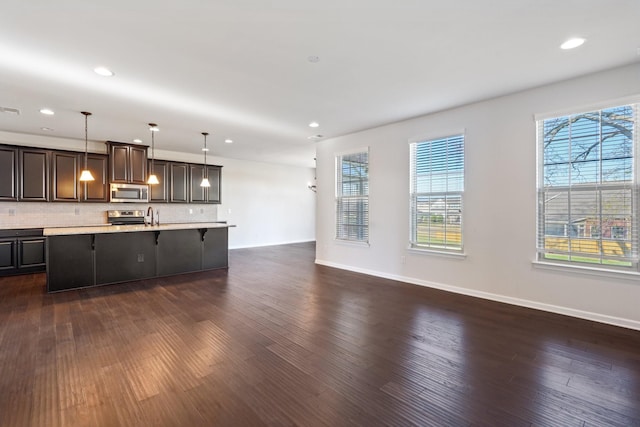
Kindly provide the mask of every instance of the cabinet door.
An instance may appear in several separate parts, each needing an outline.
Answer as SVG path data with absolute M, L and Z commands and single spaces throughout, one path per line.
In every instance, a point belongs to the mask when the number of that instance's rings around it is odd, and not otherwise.
M 203 178 L 203 166 L 201 165 L 191 164 L 189 168 L 190 170 L 190 194 L 189 201 L 193 203 L 204 203 L 206 200 L 206 192 L 205 188 L 200 186 L 201 182 Z
M 96 202 L 109 202 L 108 178 L 107 174 L 108 168 L 108 156 L 99 154 L 88 154 L 87 159 L 87 167 L 90 171 L 95 179 L 94 181 L 86 182 L 80 184 L 83 201 Z M 81 154 L 81 162 L 80 169 L 84 168 L 84 158 Z
M 170 163 L 171 184 L 170 201 L 173 202 L 188 202 L 188 165 L 184 163 Z
M 29 238 L 31 239 L 22 238 L 18 240 L 18 268 L 44 267 L 46 265 L 45 258 L 45 237 L 39 238 Z
M 17 200 L 17 171 L 18 160 L 17 149 L 8 147 L 0 147 L 0 200 Z
M 156 175 L 159 181 L 159 184 L 149 185 L 150 191 L 150 202 L 167 202 L 169 199 L 169 180 L 170 175 L 168 172 L 168 163 L 164 161 L 154 161 L 153 171 Z M 151 172 L 151 161 L 149 161 L 149 165 L 148 168 L 150 174 Z
M 221 204 L 221 167 L 217 166 L 208 166 L 207 168 L 208 178 L 210 183 L 210 187 L 206 191 L 206 203 L 217 204 Z
M 129 178 L 132 183 L 145 184 L 147 179 L 147 162 L 146 147 L 136 147 L 133 146 L 129 147 L 130 165 L 130 173 Z
M 48 152 L 44 150 L 19 149 L 20 164 L 19 183 L 19 200 L 26 201 L 48 201 Z
M 0 271 L 9 270 L 14 270 L 17 266 L 16 248 L 17 240 L 15 239 L 0 239 Z
M 112 182 L 128 182 L 130 169 L 129 162 L 129 147 L 125 145 L 110 145 L 110 171 L 111 169 L 110 177 Z
M 72 201 L 76 202 L 79 200 L 78 183 L 78 179 L 79 155 L 75 153 L 59 152 L 51 152 L 52 187 L 51 196 L 53 201 Z

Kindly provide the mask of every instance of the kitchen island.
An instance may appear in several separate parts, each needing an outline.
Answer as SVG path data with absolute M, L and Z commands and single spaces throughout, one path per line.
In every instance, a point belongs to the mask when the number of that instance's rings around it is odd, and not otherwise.
M 165 224 L 152 226 L 142 225 L 116 225 L 45 228 L 42 234 L 47 237 L 46 252 L 47 292 L 51 292 L 152 278 L 205 270 L 228 268 L 228 228 L 234 226 L 224 223 L 209 222 L 205 223 L 191 223 Z

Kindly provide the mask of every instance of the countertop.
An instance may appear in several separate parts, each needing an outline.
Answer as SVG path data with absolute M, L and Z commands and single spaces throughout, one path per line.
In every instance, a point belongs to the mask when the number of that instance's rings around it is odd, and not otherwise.
M 67 235 L 90 234 L 115 233 L 128 232 L 142 232 L 187 229 L 220 228 L 236 227 L 226 223 L 216 222 L 203 222 L 199 223 L 170 223 L 152 226 L 142 225 L 103 225 L 91 226 L 69 227 L 44 227 L 43 236 Z

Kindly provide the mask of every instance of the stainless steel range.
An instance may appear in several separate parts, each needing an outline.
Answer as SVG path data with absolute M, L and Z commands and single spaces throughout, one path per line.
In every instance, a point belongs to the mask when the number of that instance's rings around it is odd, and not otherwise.
M 145 212 L 142 210 L 107 210 L 107 221 L 109 224 L 116 225 L 141 224 L 145 224 Z

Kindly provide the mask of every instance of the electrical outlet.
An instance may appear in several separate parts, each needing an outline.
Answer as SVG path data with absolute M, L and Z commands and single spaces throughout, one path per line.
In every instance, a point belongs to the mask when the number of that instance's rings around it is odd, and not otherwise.
M 406 262 L 406 258 L 407 257 L 403 256 L 401 258 L 401 264 L 403 264 L 403 266 Z
M 74 212 L 76 216 L 80 215 L 80 210 L 79 208 L 75 208 L 75 211 Z
M 201 208 L 200 210 L 200 214 L 204 214 L 204 208 Z
M 189 214 L 193 214 L 193 209 L 189 209 Z
M 8 210 L 9 216 L 15 216 L 16 214 L 16 210 L 14 209 L 10 209 Z
M 137 262 L 142 263 L 140 262 L 144 262 L 144 254 L 137 254 Z

